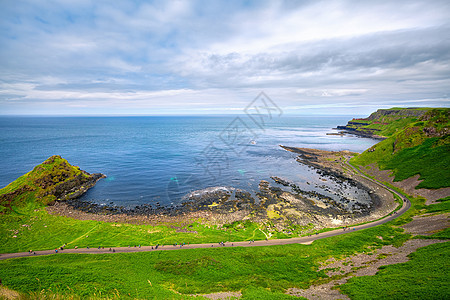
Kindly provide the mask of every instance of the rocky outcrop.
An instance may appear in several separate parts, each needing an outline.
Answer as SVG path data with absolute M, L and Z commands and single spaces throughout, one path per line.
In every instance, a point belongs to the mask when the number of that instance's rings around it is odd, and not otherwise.
M 1 211 L 8 211 L 13 206 L 21 206 L 30 201 L 36 201 L 46 205 L 50 205 L 59 200 L 68 200 L 77 198 L 84 194 L 87 190 L 95 185 L 99 179 L 107 177 L 100 173 L 90 174 L 76 166 L 71 165 L 59 155 L 53 155 L 41 164 L 37 166 L 30 172 L 22 176 L 17 180 L 6 187 L 0 190 L 0 205 Z

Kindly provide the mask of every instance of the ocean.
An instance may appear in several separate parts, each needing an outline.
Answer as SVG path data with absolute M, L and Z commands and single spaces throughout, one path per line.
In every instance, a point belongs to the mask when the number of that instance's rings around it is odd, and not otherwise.
M 28 117 L 0 117 L 0 186 L 4 187 L 52 155 L 59 154 L 71 163 L 91 173 L 99 172 L 108 175 L 81 198 L 101 204 L 119 205 L 130 207 L 138 205 L 159 203 L 163 206 L 179 205 L 186 194 L 201 189 L 223 187 L 241 188 L 253 193 L 257 191 L 260 180 L 266 180 L 273 183 L 269 176 L 277 176 L 294 182 L 306 190 L 314 190 L 325 184 L 331 190 L 343 189 L 331 181 L 324 183 L 313 169 L 295 162 L 296 155 L 282 149 L 278 145 L 313 148 L 328 150 L 348 150 L 360 153 L 374 144 L 376 140 L 354 136 L 339 136 L 325 135 L 338 125 L 343 125 L 354 116 L 288 116 L 274 117 L 261 123 L 245 116 L 160 116 L 138 117 Z M 350 189 L 344 193 L 352 194 Z

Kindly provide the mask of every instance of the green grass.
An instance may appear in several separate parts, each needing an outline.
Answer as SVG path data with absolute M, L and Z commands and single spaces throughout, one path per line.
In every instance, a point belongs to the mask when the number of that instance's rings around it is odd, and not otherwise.
M 400 181 L 418 174 L 420 175 L 419 180 L 423 180 L 416 188 L 424 188 L 435 189 L 450 186 L 450 144 L 445 144 L 439 145 L 443 138 L 430 138 L 426 140 L 420 145 L 404 149 L 394 153 L 394 144 L 396 140 L 392 138 L 377 143 L 375 152 L 366 152 L 351 159 L 352 163 L 364 166 L 368 164 L 375 163 L 383 170 L 392 170 L 395 177 L 394 181 Z
M 436 189 L 450 186 L 450 146 L 449 144 L 438 146 L 434 145 L 440 140 L 437 138 L 429 138 L 421 145 L 414 147 L 405 149 L 393 155 L 392 158 L 386 161 L 381 161 L 379 164 L 382 169 L 389 169 L 394 171 L 395 181 L 401 181 L 417 174 L 420 174 L 419 180 L 424 180 L 416 188 L 420 188 Z
M 421 207 L 427 213 L 443 213 L 450 212 L 450 197 L 445 197 L 447 198 L 442 198 L 436 201 L 440 202 L 438 203 L 437 203 Z
M 374 163 L 378 165 L 381 170 L 392 170 L 395 177 L 394 181 L 400 181 L 411 177 L 415 175 L 420 175 L 419 180 L 422 180 L 416 188 L 421 188 L 436 189 L 450 186 L 450 136 L 447 132 L 449 127 L 449 109 L 434 109 L 429 111 L 416 122 L 416 119 L 411 117 L 401 118 L 385 124 L 372 124 L 367 126 L 374 128 L 376 127 L 390 137 L 382 141 L 359 155 L 352 158 L 351 163 L 364 166 Z M 390 116 L 385 116 L 378 120 L 381 122 L 389 121 Z
M 379 272 L 374 276 L 353 277 L 345 284 L 340 286 L 341 290 L 355 300 L 360 299 L 450 299 L 450 286 L 449 282 L 450 274 L 450 242 L 439 244 L 434 244 L 420 249 L 409 255 L 411 260 L 409 262 L 381 267 Z
M 4 213 L 21 210 L 30 205 L 37 203 L 44 205 L 48 204 L 54 201 L 59 193 L 57 192 L 58 188 L 64 187 L 65 184 L 77 181 L 81 185 L 87 182 L 92 177 L 81 171 L 79 167 L 70 165 L 66 160 L 57 155 L 55 155 L 38 165 L 31 171 L 23 175 L 8 185 L 0 190 L 0 213 Z
M 156 226 L 112 223 L 93 221 L 83 221 L 65 217 L 48 214 L 44 207 L 24 214 L 13 213 L 2 215 L 0 219 L 0 253 L 15 252 L 21 252 L 30 250 L 38 250 L 53 249 L 66 244 L 68 248 L 81 247 L 96 247 L 100 246 L 107 247 L 185 243 L 204 243 L 226 241 L 264 240 L 266 237 L 260 229 L 262 225 L 252 222 L 236 222 L 232 228 L 220 228 L 216 226 L 203 224 L 198 220 L 193 220 L 189 225 L 173 223 Z M 177 232 L 177 229 L 171 227 L 179 227 L 196 233 Z
M 180 251 L 170 251 L 89 255 L 85 254 L 61 254 L 46 256 L 22 258 L 0 261 L 0 276 L 5 286 L 24 293 L 37 292 L 42 290 L 63 295 L 76 295 L 81 297 L 98 296 L 113 297 L 119 293 L 123 298 L 165 298 L 178 299 L 187 295 L 228 291 L 242 291 L 243 299 L 286 299 L 291 297 L 284 295 L 286 289 L 293 287 L 307 288 L 313 282 L 327 277 L 324 271 L 317 271 L 320 262 L 332 256 L 339 258 L 356 253 L 371 252 L 376 248 L 389 244 L 400 245 L 410 237 L 397 229 L 382 225 L 378 227 L 316 241 L 311 245 L 290 245 L 246 248 L 238 247 L 195 249 L 187 249 Z M 383 236 L 382 240 L 376 236 Z
M 381 136 L 387 137 L 391 136 L 398 131 L 402 130 L 403 128 L 412 122 L 416 121 L 417 119 L 416 117 L 412 117 L 396 118 L 387 116 L 377 121 L 381 123 L 382 124 L 377 124 L 372 121 L 370 125 L 364 126 L 364 128 L 368 128 L 380 130 L 376 132 L 376 133 Z

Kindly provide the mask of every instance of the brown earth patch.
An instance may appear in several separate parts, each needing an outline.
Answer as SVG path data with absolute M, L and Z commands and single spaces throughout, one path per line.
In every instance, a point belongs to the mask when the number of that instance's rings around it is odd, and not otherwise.
M 208 294 L 194 295 L 197 296 L 201 296 L 209 299 L 218 300 L 226 300 L 237 299 L 241 298 L 242 294 L 240 291 L 238 292 L 221 292 Z
M 450 222 L 449 219 L 450 213 L 443 213 L 445 214 L 431 215 L 415 216 L 412 221 L 405 225 L 401 226 L 405 231 L 414 235 L 431 235 L 439 231 L 449 227 Z
M 416 197 L 421 196 L 427 199 L 426 203 L 427 205 L 435 203 L 437 199 L 443 198 L 449 196 L 450 196 L 450 187 L 438 189 L 415 189 L 415 187 L 423 180 L 419 180 L 420 175 L 418 174 L 402 181 L 394 182 L 394 177 L 391 170 L 380 170 L 378 166 L 374 163 L 361 168 L 364 172 L 374 177 L 378 180 L 387 182 L 403 190 L 410 195 Z
M 374 250 L 372 254 L 359 254 L 348 257 L 342 260 L 337 260 L 332 258 L 324 262 L 319 270 L 329 270 L 327 273 L 328 276 L 343 276 L 343 278 L 339 278 L 320 285 L 313 285 L 307 290 L 295 288 L 289 289 L 287 293 L 294 296 L 303 297 L 310 299 L 351 299 L 347 296 L 341 293 L 336 287 L 347 282 L 349 278 L 356 276 L 373 276 L 378 272 L 378 268 L 382 266 L 407 262 L 409 260 L 408 255 L 420 248 L 436 243 L 447 242 L 442 240 L 433 240 L 415 239 L 405 242 L 401 247 L 396 248 L 391 245 L 384 246 L 380 249 Z
M 2 286 L 0 286 L 0 299 L 20 299 L 21 297 L 21 296 L 18 292 L 7 288 Z

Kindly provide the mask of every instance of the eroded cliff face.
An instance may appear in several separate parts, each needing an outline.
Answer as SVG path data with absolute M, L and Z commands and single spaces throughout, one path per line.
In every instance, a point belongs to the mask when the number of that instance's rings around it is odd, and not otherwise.
M 384 139 L 390 136 L 405 125 L 416 120 L 423 118 L 431 110 L 428 108 L 421 109 L 417 108 L 392 108 L 390 109 L 380 109 L 373 113 L 367 118 L 352 119 L 344 126 L 337 126 L 337 129 L 342 130 L 347 133 L 355 134 L 360 136 L 378 139 Z
M 65 200 L 77 198 L 83 194 L 90 188 L 94 186 L 99 179 L 107 177 L 101 173 L 91 174 L 82 170 L 78 167 L 70 164 L 59 155 L 54 155 L 35 167 L 32 171 L 20 177 L 6 187 L 0 190 L 0 211 L 6 212 L 14 207 L 19 207 L 24 206 L 32 202 L 48 205 L 53 203 L 57 200 Z
M 392 117 L 402 118 L 407 117 L 420 117 L 424 115 L 428 110 L 429 109 L 407 108 L 401 108 L 397 109 L 379 109 L 368 117 L 367 120 L 372 121 L 382 119 L 382 118 L 387 116 Z

